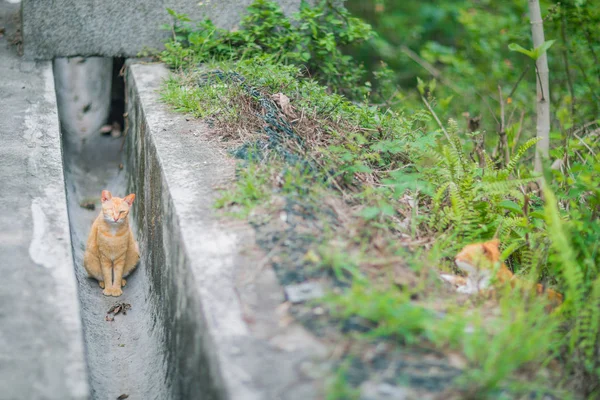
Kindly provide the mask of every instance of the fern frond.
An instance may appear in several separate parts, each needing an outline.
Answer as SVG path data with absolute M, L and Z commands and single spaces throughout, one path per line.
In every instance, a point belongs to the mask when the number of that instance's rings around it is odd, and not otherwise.
M 546 201 L 545 213 L 548 226 L 548 236 L 551 240 L 551 245 L 559 260 L 562 268 L 560 273 L 567 285 L 567 300 L 573 309 L 575 316 L 583 306 L 585 298 L 584 275 L 576 260 L 576 254 L 572 247 L 564 228 L 563 222 L 558 209 L 556 197 L 546 184 L 543 184 L 543 191 Z
M 510 161 L 502 171 L 501 169 L 501 175 L 508 177 L 512 173 L 520 159 L 521 159 L 523 155 L 542 138 L 532 138 L 519 147 L 518 151 L 513 156 Z
M 594 360 L 596 357 L 596 352 L 598 345 L 598 337 L 600 326 L 600 277 L 597 277 L 592 284 L 592 290 L 584 308 L 578 313 L 572 340 L 578 348 L 579 352 L 584 356 L 585 360 Z M 585 367 L 589 370 L 595 367 L 588 362 Z

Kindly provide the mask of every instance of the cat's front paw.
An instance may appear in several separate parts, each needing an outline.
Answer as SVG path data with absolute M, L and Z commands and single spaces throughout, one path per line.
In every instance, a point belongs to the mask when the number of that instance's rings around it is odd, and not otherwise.
M 123 293 L 121 288 L 117 288 L 113 287 L 114 288 L 107 288 L 103 290 L 103 294 L 106 296 L 110 296 L 117 297 L 121 296 L 122 294 Z

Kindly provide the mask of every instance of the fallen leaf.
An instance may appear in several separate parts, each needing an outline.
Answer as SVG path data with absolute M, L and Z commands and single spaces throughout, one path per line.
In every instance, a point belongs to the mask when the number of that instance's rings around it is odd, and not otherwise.
M 290 101 L 288 97 L 282 93 L 276 93 L 271 96 L 275 103 L 280 107 L 284 114 L 286 116 L 293 119 L 297 118 L 297 116 L 293 108 L 290 103 Z
M 114 317 L 111 316 L 107 314 L 105 317 L 105 320 L 109 322 L 110 322 L 114 321 Z
M 90 210 L 95 210 L 95 204 L 92 202 L 81 202 L 80 205 L 80 207 Z
M 123 303 L 117 303 L 110 307 L 110 308 L 107 312 L 106 318 L 104 318 L 108 321 L 113 321 L 115 316 L 120 313 L 126 315 L 126 311 L 130 309 L 131 309 L 131 304 L 122 302 Z M 108 315 L 113 313 L 113 316 Z
M 128 398 L 130 396 L 127 394 L 121 394 L 118 398 L 117 396 L 117 400 L 123 400 Z

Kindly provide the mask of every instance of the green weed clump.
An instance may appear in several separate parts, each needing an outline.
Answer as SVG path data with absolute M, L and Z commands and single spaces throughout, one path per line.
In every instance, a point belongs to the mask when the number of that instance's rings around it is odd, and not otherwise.
M 193 67 L 203 62 L 240 60 L 271 55 L 275 62 L 290 65 L 303 66 L 311 76 L 337 91 L 359 98 L 368 93 L 365 69 L 351 57 L 341 52 L 344 46 L 355 45 L 373 37 L 373 32 L 368 24 L 352 16 L 344 8 L 337 8 L 329 1 L 320 1 L 317 6 L 311 7 L 303 2 L 298 13 L 290 18 L 284 15 L 276 1 L 258 0 L 250 5 L 237 30 L 229 31 L 217 28 L 209 19 L 193 24 L 187 16 L 168 10 L 174 21 L 173 25 L 168 25 L 163 28 L 172 32 L 173 40 L 165 44 L 166 50 L 160 54 L 161 60 L 175 68 Z
M 265 145 L 244 160 L 232 185 L 215 204 L 245 218 L 275 195 L 323 204 L 323 220 L 327 198 L 336 197 L 344 210 L 332 210 L 345 220 L 324 228 L 316 245 L 305 257 L 316 268 L 327 270 L 344 289 L 323 302 L 331 316 L 344 320 L 359 318 L 367 329 L 361 340 L 383 340 L 404 346 L 425 344 L 441 350 L 460 351 L 467 364 L 457 383 L 464 397 L 482 398 L 512 393 L 562 393 L 567 389 L 588 397 L 600 392 L 599 336 L 600 328 L 600 188 L 600 165 L 598 143 L 589 137 L 567 147 L 561 168 L 546 166 L 544 176 L 534 175 L 531 160 L 536 139 L 525 136 L 520 140 L 521 123 L 508 123 L 505 130 L 508 138 L 501 155 L 492 150 L 485 133 L 452 120 L 442 124 L 436 114 L 435 83 L 419 84 L 427 111 L 419 110 L 407 116 L 400 108 L 375 106 L 363 68 L 341 49 L 373 37 L 369 26 L 324 1 L 312 8 L 305 4 L 294 18 L 285 17 L 275 3 L 260 0 L 253 3 L 237 32 L 218 30 L 209 20 L 194 24 L 185 16 L 169 11 L 174 18 L 173 36 L 160 58 L 180 72 L 165 83 L 162 98 L 179 111 L 189 113 L 219 126 L 221 138 L 234 148 L 247 150 L 266 138 L 260 101 L 234 80 L 202 78 L 207 70 L 238 74 L 264 97 L 283 94 L 292 108 L 277 103 L 282 115 L 302 141 L 289 140 L 282 145 L 310 164 L 311 168 L 288 163 L 275 150 Z M 465 245 L 494 237 L 501 238 L 502 258 L 517 276 L 542 283 L 565 294 L 565 304 L 548 314 L 543 298 L 528 296 L 519 291 L 498 291 L 498 301 L 491 307 L 487 299 L 478 297 L 464 302 L 441 290 L 431 258 L 421 257 L 422 253 L 435 255 L 435 266 L 451 270 L 450 258 Z M 357 394 L 345 381 L 342 368 L 331 383 L 330 398 L 351 398 Z M 432 310 L 442 295 L 444 303 L 440 312 Z M 396 275 L 415 277 L 416 282 L 406 282 Z

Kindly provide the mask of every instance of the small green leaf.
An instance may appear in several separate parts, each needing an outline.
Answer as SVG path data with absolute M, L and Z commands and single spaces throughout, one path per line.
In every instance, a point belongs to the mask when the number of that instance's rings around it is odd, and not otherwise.
M 381 210 L 377 207 L 367 207 L 360 211 L 360 215 L 367 220 L 371 220 L 379 216 Z
M 545 213 L 542 211 L 536 211 L 529 213 L 529 215 L 531 218 L 544 220 L 545 218 Z
M 393 206 L 389 204 L 381 204 L 381 212 L 385 215 L 390 216 L 394 216 L 396 212 Z
M 417 88 L 418 90 L 421 95 L 424 95 L 425 90 L 425 86 L 426 86 L 424 82 L 418 76 L 417 78 L 417 83 L 418 81 Z
M 429 88 L 431 93 L 433 93 L 435 90 L 436 86 L 436 82 L 435 78 L 431 80 L 429 84 Z
M 498 204 L 499 207 L 516 213 L 519 214 L 523 214 L 522 208 L 516 203 L 513 201 L 508 200 L 504 200 Z
M 533 59 L 536 59 L 534 51 L 528 50 L 519 45 L 515 43 L 510 43 L 508 46 L 511 51 L 514 51 L 519 52 Z
M 554 44 L 555 40 L 550 40 L 548 41 L 547 41 L 541 45 L 534 49 L 535 57 L 536 60 L 542 55 Z

